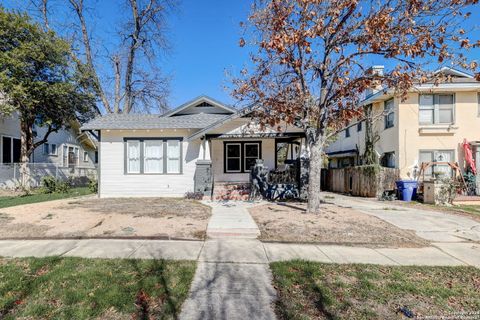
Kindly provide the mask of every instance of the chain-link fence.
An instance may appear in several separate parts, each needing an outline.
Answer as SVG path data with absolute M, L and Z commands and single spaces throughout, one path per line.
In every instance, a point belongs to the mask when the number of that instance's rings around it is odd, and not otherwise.
M 85 186 L 89 179 L 93 178 L 97 179 L 97 168 L 85 167 L 63 167 L 54 163 L 29 163 L 28 166 L 30 170 L 31 187 L 39 187 L 41 184 L 42 177 L 51 176 L 61 180 L 70 180 L 74 186 Z M 12 164 L 0 164 L 0 188 L 14 188 L 19 186 L 21 181 L 20 168 L 20 163 L 16 163 Z

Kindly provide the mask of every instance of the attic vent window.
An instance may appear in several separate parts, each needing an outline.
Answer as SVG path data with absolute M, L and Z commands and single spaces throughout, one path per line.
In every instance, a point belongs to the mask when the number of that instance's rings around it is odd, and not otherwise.
M 203 102 L 199 104 L 195 107 L 213 107 L 212 105 L 207 102 Z

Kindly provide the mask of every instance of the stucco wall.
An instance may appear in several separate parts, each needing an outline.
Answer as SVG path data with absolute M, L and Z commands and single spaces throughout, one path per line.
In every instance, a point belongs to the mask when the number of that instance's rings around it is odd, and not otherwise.
M 245 141 L 261 141 L 261 148 L 262 158 L 265 162 L 265 166 L 271 169 L 275 169 L 275 139 L 235 139 L 213 140 L 211 142 L 212 168 L 215 182 L 249 182 L 249 173 L 224 173 L 224 142 L 226 141 L 230 142 Z
M 419 106 L 419 95 L 415 93 L 410 94 L 406 101 L 400 103 L 399 117 L 400 121 L 399 132 L 399 166 L 402 178 L 412 174 L 414 166 L 418 164 L 419 154 L 420 150 L 455 150 L 455 161 L 459 162 L 461 167 L 463 167 L 463 150 L 461 145 L 465 137 L 469 141 L 480 141 L 480 122 L 477 92 L 457 92 L 455 94 L 455 122 L 449 130 L 447 125 L 419 125 L 418 116 Z
M 188 191 L 193 191 L 194 187 L 194 176 L 196 165 L 196 161 L 199 157 L 201 148 L 201 141 L 197 140 L 190 142 L 184 140 L 182 144 L 183 152 L 183 174 L 167 175 L 144 174 L 136 175 L 127 175 L 124 171 L 124 137 L 157 137 L 161 138 L 172 137 L 186 137 L 193 133 L 186 130 L 152 130 L 148 131 L 144 130 L 113 130 L 111 131 L 102 131 L 100 146 L 100 197 L 129 197 L 152 196 L 170 196 L 179 197 L 184 195 Z

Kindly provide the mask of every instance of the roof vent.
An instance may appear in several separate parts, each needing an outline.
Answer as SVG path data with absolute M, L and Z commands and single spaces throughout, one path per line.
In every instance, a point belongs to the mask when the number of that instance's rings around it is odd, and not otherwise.
M 197 105 L 195 106 L 198 107 L 213 107 L 210 103 L 206 102 L 203 102 Z

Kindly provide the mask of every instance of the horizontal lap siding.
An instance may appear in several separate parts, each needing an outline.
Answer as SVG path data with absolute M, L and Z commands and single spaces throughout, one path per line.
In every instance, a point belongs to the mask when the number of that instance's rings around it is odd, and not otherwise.
M 180 197 L 189 191 L 193 191 L 194 185 L 194 175 L 201 145 L 199 140 L 190 142 L 185 141 L 185 137 L 193 133 L 183 130 L 179 130 L 175 131 L 171 130 L 162 132 L 158 131 L 153 131 L 147 132 L 122 130 L 121 132 L 102 132 L 101 153 L 100 166 L 101 164 L 100 197 L 152 197 L 156 196 L 169 197 Z M 156 137 L 160 138 L 177 137 L 184 137 L 183 146 L 183 174 L 177 175 L 128 175 L 124 174 L 124 137 Z

